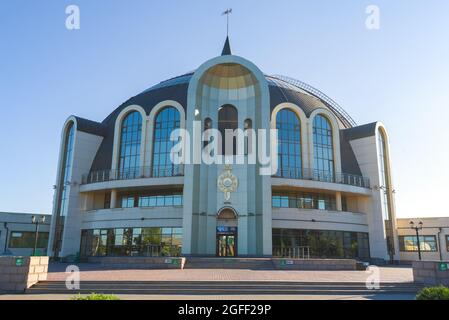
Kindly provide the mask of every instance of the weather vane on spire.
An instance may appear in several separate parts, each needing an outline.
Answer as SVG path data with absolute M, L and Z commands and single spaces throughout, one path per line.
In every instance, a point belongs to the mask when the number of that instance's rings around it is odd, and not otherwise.
M 228 9 L 222 13 L 222 15 L 226 15 L 227 19 L 227 36 L 229 36 L 229 16 L 232 12 L 232 8 L 230 8 Z

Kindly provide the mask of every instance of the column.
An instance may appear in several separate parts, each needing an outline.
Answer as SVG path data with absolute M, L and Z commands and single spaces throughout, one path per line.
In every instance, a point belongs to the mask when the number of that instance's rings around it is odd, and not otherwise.
M 342 199 L 341 192 L 336 192 L 336 207 L 337 211 L 342 211 Z
M 237 254 L 240 256 L 244 256 L 248 255 L 248 216 L 246 215 L 242 215 L 238 217 L 237 242 Z
M 111 195 L 110 208 L 112 209 L 116 208 L 117 202 L 117 191 L 116 189 L 112 189 L 111 191 Z

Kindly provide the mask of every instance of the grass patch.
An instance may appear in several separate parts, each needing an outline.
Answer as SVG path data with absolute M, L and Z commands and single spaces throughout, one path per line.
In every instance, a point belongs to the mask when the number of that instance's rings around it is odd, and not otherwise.
M 103 294 L 91 293 L 91 294 L 84 296 L 83 296 L 80 294 L 71 298 L 71 300 L 120 300 L 117 296 L 109 294 Z

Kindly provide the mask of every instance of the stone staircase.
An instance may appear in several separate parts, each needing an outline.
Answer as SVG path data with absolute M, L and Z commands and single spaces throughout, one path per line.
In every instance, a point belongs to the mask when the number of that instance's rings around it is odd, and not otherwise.
M 26 294 L 70 294 L 70 295 L 95 293 L 114 294 L 159 295 L 365 295 L 388 294 L 415 294 L 421 287 L 413 283 L 382 283 L 379 289 L 368 289 L 364 283 L 360 282 L 306 282 L 284 281 L 130 281 L 82 281 L 79 290 L 68 290 L 64 281 L 42 281 L 26 290 Z

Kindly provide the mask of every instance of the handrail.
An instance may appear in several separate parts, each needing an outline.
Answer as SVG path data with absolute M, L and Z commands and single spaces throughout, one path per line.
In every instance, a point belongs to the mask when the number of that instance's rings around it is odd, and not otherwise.
M 103 182 L 119 180 L 125 180 L 147 178 L 171 177 L 184 175 L 184 168 L 181 164 L 181 166 L 172 166 L 168 168 L 164 168 L 142 167 L 138 167 L 126 169 L 119 169 L 113 170 L 109 169 L 105 170 L 91 171 L 90 173 L 82 175 L 82 184 L 87 184 Z
M 128 180 L 144 178 L 152 178 L 167 177 L 184 176 L 184 166 L 173 166 L 173 167 L 162 169 L 159 168 L 154 170 L 150 167 L 140 167 L 123 170 L 100 170 L 91 172 L 82 176 L 82 184 L 88 184 L 119 180 Z M 336 183 L 361 187 L 366 188 L 370 188 L 370 182 L 369 178 L 357 175 L 344 173 L 335 173 L 308 168 L 298 169 L 294 169 L 281 170 L 273 176 L 276 177 L 294 179 L 310 180 L 324 182 Z
M 275 257 L 282 257 L 298 259 L 310 259 L 310 247 L 308 246 L 297 246 L 291 247 L 273 246 L 272 255 Z
M 326 103 L 329 107 L 329 108 L 333 110 L 341 121 L 349 128 L 357 126 L 356 122 L 352 118 L 341 106 L 332 99 L 325 94 L 319 90 L 308 84 L 296 79 L 290 77 L 279 75 L 271 75 L 269 78 L 279 80 L 303 90 L 317 97 Z
M 310 180 L 315 181 L 325 182 L 336 183 L 355 186 L 366 188 L 370 188 L 370 179 L 359 175 L 350 174 L 346 173 L 335 173 L 327 171 L 320 170 L 308 168 L 299 169 L 295 168 L 279 171 L 273 176 L 276 177 L 294 179 Z

